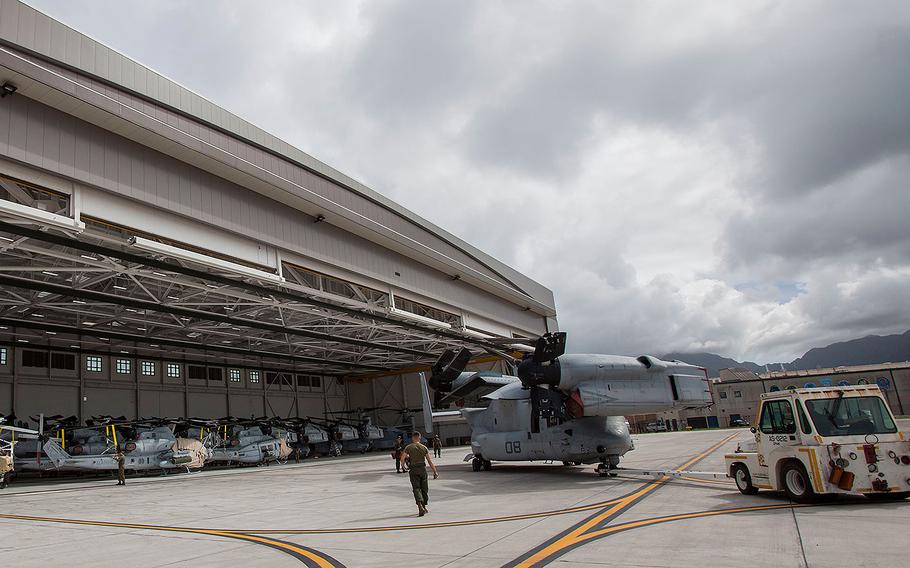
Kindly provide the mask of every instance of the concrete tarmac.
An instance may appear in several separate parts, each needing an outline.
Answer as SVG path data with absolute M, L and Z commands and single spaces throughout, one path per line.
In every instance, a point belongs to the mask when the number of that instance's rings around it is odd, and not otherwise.
M 683 479 L 655 482 L 631 475 L 600 479 L 589 466 L 530 463 L 496 463 L 490 472 L 474 472 L 462 460 L 468 448 L 446 448 L 440 461 L 440 479 L 430 482 L 430 514 L 419 519 L 406 474 L 397 474 L 387 453 L 307 461 L 298 464 L 129 479 L 125 487 L 117 487 L 115 479 L 20 484 L 0 492 L 0 566 L 44 566 L 216 567 L 227 566 L 332 566 L 485 567 L 558 565 L 575 567 L 834 566 L 905 566 L 908 549 L 904 537 L 910 529 L 910 503 L 846 499 L 805 507 L 793 507 L 782 494 L 762 492 L 755 496 L 742 496 L 729 481 L 696 481 Z M 636 447 L 621 464 L 627 468 L 723 471 L 723 454 L 750 435 L 747 429 L 645 434 L 635 437 Z

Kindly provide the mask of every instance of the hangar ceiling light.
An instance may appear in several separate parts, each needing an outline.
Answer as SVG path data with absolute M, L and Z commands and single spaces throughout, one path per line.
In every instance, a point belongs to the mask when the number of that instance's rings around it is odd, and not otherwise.
M 85 229 L 85 225 L 82 221 L 66 216 L 52 213 L 3 199 L 0 199 L 0 213 L 22 220 L 26 220 L 42 226 L 49 226 L 72 232 L 80 233 Z
M 160 254 L 169 257 L 196 263 L 264 281 L 279 283 L 283 282 L 284 278 L 277 274 L 255 269 L 244 265 L 227 261 L 181 248 L 151 240 L 143 237 L 135 236 L 130 239 L 130 244 L 140 250 Z

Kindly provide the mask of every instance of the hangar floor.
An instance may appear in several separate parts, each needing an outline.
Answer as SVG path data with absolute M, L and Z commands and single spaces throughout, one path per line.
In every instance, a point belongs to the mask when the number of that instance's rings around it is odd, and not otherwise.
M 0 556 L 8 566 L 225 566 L 336 566 L 483 567 L 544 565 L 551 562 L 574 567 L 609 566 L 904 566 L 907 552 L 903 535 L 910 531 L 910 503 L 873 503 L 860 499 L 793 508 L 783 496 L 764 492 L 754 497 L 741 496 L 729 482 L 674 480 L 659 484 L 625 476 L 610 479 L 595 477 L 588 466 L 497 464 L 491 472 L 473 472 L 461 461 L 465 448 L 445 449 L 439 481 L 431 481 L 430 514 L 417 518 L 406 475 L 396 475 L 391 458 L 375 454 L 283 466 L 134 479 L 123 489 L 112 480 L 60 483 L 22 484 L 0 492 Z M 649 434 L 635 437 L 637 448 L 622 465 L 631 468 L 690 468 L 722 471 L 723 456 L 747 430 Z

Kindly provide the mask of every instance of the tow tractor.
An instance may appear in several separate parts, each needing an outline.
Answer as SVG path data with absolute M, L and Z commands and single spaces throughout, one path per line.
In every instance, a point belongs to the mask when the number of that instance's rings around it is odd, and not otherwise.
M 862 495 L 875 499 L 903 499 L 910 496 L 910 443 L 906 434 L 899 431 L 894 418 L 879 388 L 872 385 L 797 389 L 761 394 L 757 425 L 751 428 L 755 440 L 740 443 L 735 453 L 725 455 L 727 476 L 733 478 L 740 492 L 751 495 L 761 489 L 785 491 L 791 500 L 801 503 L 810 502 L 822 494 Z

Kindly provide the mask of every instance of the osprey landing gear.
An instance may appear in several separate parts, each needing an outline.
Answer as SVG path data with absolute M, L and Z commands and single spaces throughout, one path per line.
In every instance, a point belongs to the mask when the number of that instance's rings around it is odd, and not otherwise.
M 618 470 L 619 456 L 609 456 L 597 466 L 594 471 L 601 477 L 615 477 L 618 475 L 617 468 Z
M 486 471 L 490 471 L 492 468 L 492 463 L 490 460 L 486 460 L 481 457 L 475 457 L 471 460 L 472 462 L 472 470 L 476 472 L 483 470 Z

